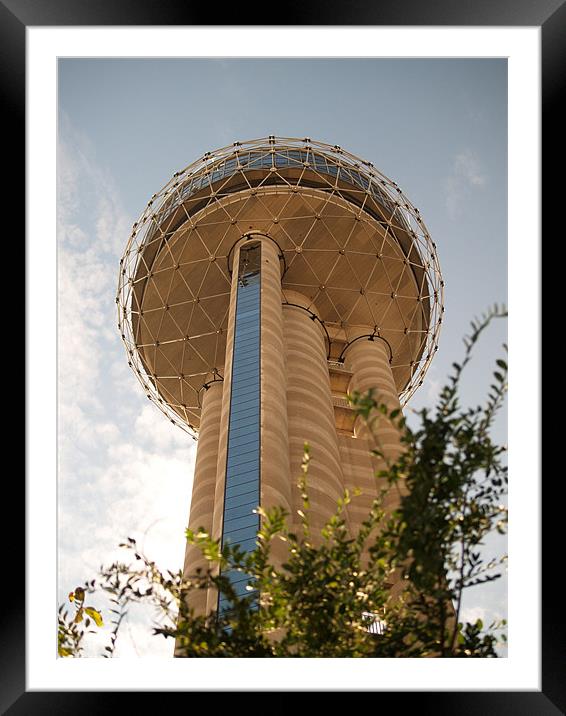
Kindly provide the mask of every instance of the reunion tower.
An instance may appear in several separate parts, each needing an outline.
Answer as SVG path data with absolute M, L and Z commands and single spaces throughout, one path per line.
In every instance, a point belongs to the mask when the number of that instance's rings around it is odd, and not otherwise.
M 443 284 L 435 247 L 419 214 L 397 185 L 368 163 L 338 147 L 311 140 L 271 136 L 210 151 L 178 173 L 150 201 L 134 227 L 121 262 L 117 300 L 120 328 L 130 362 L 145 391 L 170 420 L 198 439 L 189 527 L 207 529 L 214 538 L 239 543 L 244 550 L 253 550 L 260 517 L 252 510 L 279 505 L 289 511 L 291 527 L 302 504 L 297 486 L 305 442 L 310 443 L 309 489 L 313 532 L 323 525 L 346 488 L 363 492 L 347 506 L 346 518 L 354 536 L 377 493 L 373 438 L 356 418 L 345 395 L 376 388 L 375 397 L 391 409 L 404 405 L 420 384 L 436 350 L 443 309 Z M 398 432 L 384 419 L 377 427 L 377 439 L 385 455 L 395 456 L 400 448 Z M 226 606 L 211 589 L 190 597 L 198 614 Z M 187 547 L 184 570 L 187 576 L 206 564 L 196 547 Z M 230 575 L 237 590 L 245 594 L 246 575 Z M 398 504 L 398 491 L 386 497 L 386 508 Z M 403 587 L 393 579 L 392 595 Z

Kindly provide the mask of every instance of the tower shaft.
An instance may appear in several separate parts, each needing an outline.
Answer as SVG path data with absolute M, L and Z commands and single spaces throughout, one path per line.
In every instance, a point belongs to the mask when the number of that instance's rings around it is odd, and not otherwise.
M 298 291 L 282 289 L 279 250 L 274 241 L 264 235 L 254 234 L 239 241 L 234 248 L 223 383 L 213 380 L 203 392 L 201 422 L 189 525 L 193 529 L 203 528 L 217 540 L 239 544 L 246 552 L 255 549 L 255 537 L 260 523 L 255 508 L 260 504 L 265 510 L 277 505 L 289 513 L 289 526 L 300 534 L 300 521 L 296 511 L 303 507 L 298 487 L 305 442 L 309 444 L 311 456 L 307 483 L 310 503 L 309 518 L 314 544 L 321 543 L 320 530 L 335 511 L 345 489 L 362 491 L 346 508 L 346 523 L 354 536 L 381 487 L 374 473 L 386 463 L 369 455 L 375 439 L 387 458 L 393 460 L 401 450 L 398 430 L 386 420 L 380 420 L 373 435 L 358 420 L 346 399 L 347 392 L 376 389 L 376 398 L 391 409 L 400 407 L 385 342 L 363 333 L 343 345 L 343 364 L 329 360 L 329 337 L 317 316 L 315 304 Z M 207 595 L 201 591 L 188 599 L 197 614 L 229 607 L 213 589 Z M 197 568 L 206 566 L 195 547 L 188 545 L 185 558 L 185 578 L 190 578 Z M 238 593 L 246 595 L 247 575 L 238 572 L 228 575 Z M 286 556 L 286 543 L 276 540 L 273 553 L 274 564 L 282 565 Z M 386 508 L 395 509 L 401 493 L 394 489 L 386 498 Z

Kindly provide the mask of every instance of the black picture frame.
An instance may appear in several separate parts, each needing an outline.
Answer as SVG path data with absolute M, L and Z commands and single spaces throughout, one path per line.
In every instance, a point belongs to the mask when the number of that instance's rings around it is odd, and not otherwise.
M 542 96 L 543 228 L 550 227 L 551 208 L 562 206 L 558 196 L 562 182 L 554 180 L 560 175 L 563 140 L 563 115 L 557 110 L 566 68 L 566 5 L 563 0 L 435 0 L 398 0 L 394 3 L 327 2 L 288 2 L 285 9 L 286 24 L 300 25 L 469 26 L 540 26 L 542 39 Z M 25 83 L 26 53 L 25 32 L 27 26 L 212 25 L 203 5 L 163 0 L 0 0 L 0 85 L 4 101 L 3 124 L 5 145 L 17 146 L 25 157 Z M 559 587 L 558 548 L 563 541 L 559 516 L 560 501 L 553 498 L 551 489 L 543 490 L 542 549 L 542 689 L 538 692 L 511 691 L 469 692 L 379 692 L 376 707 L 410 708 L 409 699 L 421 713 L 470 715 L 474 714 L 553 715 L 566 712 L 563 600 Z M 4 570 L 10 577 L 10 589 L 5 585 L 0 620 L 0 712 L 14 716 L 34 714 L 114 713 L 131 706 L 132 694 L 127 692 L 26 691 L 24 571 L 24 518 L 17 529 L 9 526 L 4 537 Z M 222 11 L 222 25 L 254 25 L 246 20 L 257 17 L 262 25 L 277 25 L 276 7 L 255 8 L 229 3 Z M 12 163 L 9 171 L 8 202 L 13 215 L 25 217 L 25 163 Z M 25 506 L 25 482 L 10 477 L 12 493 L 4 505 Z M 19 237 L 20 221 L 11 243 L 23 245 Z M 143 694 L 144 702 L 157 703 L 151 692 Z M 525 613 L 525 629 L 537 615 Z M 538 579 L 536 574 L 525 575 L 525 579 Z M 537 486 L 537 476 L 533 475 L 533 491 Z M 529 331 L 530 340 L 541 340 Z M 541 251 L 533 238 L 533 250 Z M 50 595 L 46 595 L 46 605 L 52 604 Z M 19 542 L 20 552 L 13 547 Z

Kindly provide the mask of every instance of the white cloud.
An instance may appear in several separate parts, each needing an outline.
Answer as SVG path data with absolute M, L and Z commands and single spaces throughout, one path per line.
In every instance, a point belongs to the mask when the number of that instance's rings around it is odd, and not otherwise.
M 446 207 L 450 216 L 454 218 L 459 214 L 465 201 L 470 197 L 472 192 L 485 186 L 487 182 L 487 177 L 483 169 L 479 158 L 471 150 L 467 149 L 454 156 L 451 172 L 445 183 L 446 199 Z
M 119 255 L 127 240 L 133 220 L 123 209 L 114 180 L 93 160 L 94 154 L 86 137 L 79 135 L 64 118 L 61 125 L 58 159 L 58 431 L 59 462 L 58 487 L 58 554 L 59 599 L 63 601 L 72 589 L 95 576 L 99 566 L 123 556 L 116 546 L 130 535 L 140 541 L 150 557 L 164 568 L 177 569 L 182 565 L 196 446 L 191 438 L 164 418 L 156 407 L 149 404 L 128 366 L 116 325 L 115 295 Z M 131 621 L 120 638 L 118 655 L 125 658 L 141 655 L 171 656 L 172 645 L 151 635 L 152 615 L 141 614 Z M 101 634 L 89 650 L 90 656 L 100 653 Z M 92 597 L 104 611 L 100 594 Z
M 454 164 L 454 170 L 457 175 L 461 177 L 464 181 L 473 186 L 483 186 L 486 182 L 486 177 L 482 172 L 479 160 L 469 149 L 456 156 Z
M 172 449 L 179 448 L 187 445 L 188 441 L 193 441 L 185 433 L 178 429 L 171 431 L 171 425 L 161 412 L 158 410 L 156 406 L 147 402 L 137 417 L 135 424 L 135 435 L 138 440 L 148 445 L 153 449 L 157 450 L 160 454 L 164 454 Z

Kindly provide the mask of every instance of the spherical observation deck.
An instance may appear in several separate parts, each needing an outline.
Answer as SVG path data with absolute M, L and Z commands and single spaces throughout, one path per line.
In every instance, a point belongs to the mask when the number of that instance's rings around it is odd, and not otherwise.
M 117 297 L 119 325 L 131 364 L 148 395 L 175 422 L 193 434 L 198 432 L 203 384 L 223 377 L 231 278 L 231 248 L 245 235 L 257 232 L 268 236 L 279 246 L 284 303 L 286 290 L 296 291 L 307 297 L 326 334 L 329 360 L 339 361 L 348 343 L 363 335 L 386 342 L 392 371 L 402 404 L 406 402 L 422 381 L 437 346 L 443 310 L 443 284 L 435 247 L 417 210 L 394 183 L 368 163 L 338 147 L 306 139 L 277 138 L 272 136 L 211 151 L 177 174 L 150 201 L 134 227 L 121 262 Z

